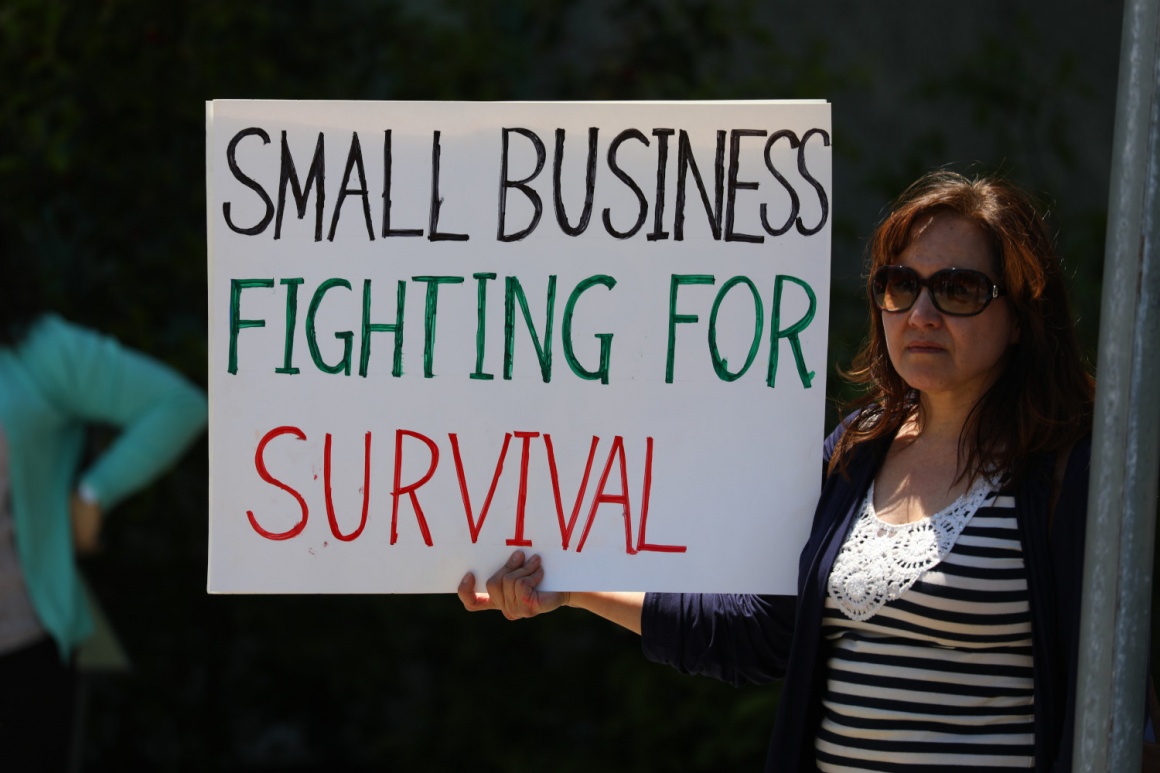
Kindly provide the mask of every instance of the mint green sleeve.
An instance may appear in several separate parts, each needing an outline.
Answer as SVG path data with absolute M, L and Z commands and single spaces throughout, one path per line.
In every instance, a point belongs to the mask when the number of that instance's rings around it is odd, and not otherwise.
M 47 398 L 65 422 L 109 425 L 119 430 L 111 443 L 82 474 L 78 483 L 92 491 L 106 511 L 171 467 L 204 429 L 207 419 L 207 404 L 204 392 L 171 368 L 150 357 L 121 345 L 114 339 L 67 322 L 56 316 L 47 316 L 37 324 L 29 339 L 36 377 Z

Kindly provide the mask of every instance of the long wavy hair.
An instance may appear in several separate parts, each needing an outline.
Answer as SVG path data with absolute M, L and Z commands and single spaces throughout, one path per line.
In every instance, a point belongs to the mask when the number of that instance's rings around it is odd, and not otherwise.
M 972 221 L 988 235 L 1001 283 L 1021 333 L 1007 356 L 1001 374 L 972 408 L 959 439 L 960 478 L 1002 474 L 1013 480 L 1022 477 L 1033 454 L 1064 450 L 1090 430 L 1094 399 L 1094 381 L 1084 364 L 1069 306 L 1061 263 L 1041 213 L 1027 193 L 1004 179 L 993 177 L 970 178 L 942 170 L 925 174 L 900 196 L 869 240 L 868 298 L 875 269 L 895 262 L 911 240 L 915 226 L 929 216 L 945 211 Z M 911 415 L 922 428 L 922 408 L 917 394 L 898 374 L 888 356 L 881 311 L 870 301 L 870 334 L 843 377 L 866 391 L 847 408 L 860 411 L 839 441 L 829 468 L 844 470 L 852 449 L 863 442 L 892 437 Z

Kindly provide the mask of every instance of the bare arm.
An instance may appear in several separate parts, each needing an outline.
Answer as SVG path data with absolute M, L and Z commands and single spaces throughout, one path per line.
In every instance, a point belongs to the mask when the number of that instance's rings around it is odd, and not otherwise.
M 516 551 L 509 559 L 486 583 L 487 593 L 474 592 L 475 578 L 471 572 L 465 575 L 458 588 L 458 596 L 468 611 L 499 610 L 509 620 L 533 617 L 566 606 L 584 609 L 639 634 L 641 630 L 641 621 L 644 593 L 628 592 L 541 592 L 538 587 L 544 576 L 542 563 L 538 554 L 526 559 L 522 551 Z
M 619 625 L 639 635 L 641 631 L 642 610 L 645 596 L 644 592 L 574 592 L 568 594 L 567 606 L 584 609 Z

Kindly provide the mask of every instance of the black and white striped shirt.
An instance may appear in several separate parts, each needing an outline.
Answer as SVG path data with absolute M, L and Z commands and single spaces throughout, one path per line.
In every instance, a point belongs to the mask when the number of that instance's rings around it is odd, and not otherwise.
M 1032 649 L 1026 572 L 1014 511 L 1014 498 L 988 493 L 945 553 L 896 597 L 888 599 L 860 622 L 844 614 L 832 591 L 827 597 L 822 632 L 830 647 L 823 719 L 814 745 L 820 770 L 950 771 L 957 768 L 1026 769 L 1034 766 Z M 920 525 L 889 526 L 876 522 L 885 531 L 896 531 L 905 542 L 907 530 Z

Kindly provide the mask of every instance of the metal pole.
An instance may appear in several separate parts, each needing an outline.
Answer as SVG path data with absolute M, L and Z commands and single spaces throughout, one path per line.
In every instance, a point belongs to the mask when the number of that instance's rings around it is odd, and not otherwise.
M 1085 562 L 1074 753 L 1075 771 L 1139 771 L 1141 762 L 1143 717 L 1149 643 L 1152 564 L 1160 442 L 1160 265 L 1157 256 L 1160 182 L 1157 46 L 1158 29 L 1157 0 L 1125 0 L 1110 191 L 1093 434 L 1093 454 Z

